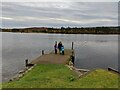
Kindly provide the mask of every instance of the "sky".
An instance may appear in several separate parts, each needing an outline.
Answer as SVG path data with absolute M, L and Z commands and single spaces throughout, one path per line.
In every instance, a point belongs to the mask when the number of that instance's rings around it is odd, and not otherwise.
M 2 2 L 2 15 L 0 18 L 2 21 L 2 28 L 13 28 L 32 27 L 69 27 L 86 27 L 105 26 L 117 26 L 118 24 L 118 3 L 116 2 Z

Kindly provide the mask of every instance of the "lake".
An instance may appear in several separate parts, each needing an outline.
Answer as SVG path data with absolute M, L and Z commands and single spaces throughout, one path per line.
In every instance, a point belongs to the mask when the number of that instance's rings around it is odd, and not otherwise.
M 29 59 L 31 61 L 40 55 L 41 55 L 41 50 L 45 50 L 45 53 L 49 53 L 50 52 L 54 49 L 53 46 L 55 41 L 62 41 L 62 42 L 67 49 L 71 49 L 71 42 L 74 42 L 75 56 L 75 67 L 79 68 L 90 69 L 90 70 L 92 69 L 101 68 L 106 69 L 109 67 L 111 67 L 117 69 L 118 67 L 118 35 L 101 35 L 75 34 L 52 34 L 34 33 L 7 33 L 3 32 L 2 35 L 2 49 L 0 50 L 2 53 L 2 55 L 1 54 L 0 58 L 2 57 L 2 80 L 3 82 L 7 81 L 12 77 L 19 71 L 25 68 L 25 59 Z

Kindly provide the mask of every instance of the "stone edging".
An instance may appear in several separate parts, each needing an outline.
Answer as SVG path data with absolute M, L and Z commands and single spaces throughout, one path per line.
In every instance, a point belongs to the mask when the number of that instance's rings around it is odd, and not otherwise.
M 69 60 L 69 64 L 66 64 L 67 67 L 71 70 L 78 74 L 78 78 L 79 78 L 84 75 L 86 75 L 89 71 L 90 73 L 90 70 L 84 69 L 79 69 L 75 67 L 74 66 L 72 62 L 70 61 L 72 60 Z
M 35 65 L 26 67 L 25 69 L 18 72 L 14 77 L 9 80 L 9 82 L 13 81 L 18 80 L 21 78 L 27 73 L 33 69 L 36 65 L 35 63 Z

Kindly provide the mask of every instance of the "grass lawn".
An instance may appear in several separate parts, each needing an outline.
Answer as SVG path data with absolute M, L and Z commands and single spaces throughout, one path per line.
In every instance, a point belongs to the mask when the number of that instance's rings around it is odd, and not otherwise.
M 36 66 L 35 67 L 23 77 L 20 80 L 7 83 L 3 83 L 3 88 L 118 88 L 118 75 L 116 74 L 114 74 L 105 70 L 100 69 L 93 71 L 86 75 L 81 78 L 78 79 L 78 75 L 77 75 L 72 71 L 69 70 L 66 66 L 58 64 L 51 64 L 43 65 L 45 64 L 41 64 Z

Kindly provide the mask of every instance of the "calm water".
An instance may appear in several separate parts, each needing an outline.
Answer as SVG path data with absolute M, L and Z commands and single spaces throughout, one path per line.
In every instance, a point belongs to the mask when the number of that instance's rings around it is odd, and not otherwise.
M 45 50 L 46 53 L 48 53 L 53 50 L 53 46 L 55 41 L 62 41 L 66 49 L 67 48 L 71 48 L 71 42 L 74 42 L 74 46 L 76 54 L 75 66 L 78 68 L 84 68 L 88 69 L 101 68 L 108 69 L 106 68 L 111 67 L 117 69 L 118 67 L 118 36 L 116 35 L 98 35 L 72 34 L 65 34 L 67 35 L 61 34 L 42 34 L 28 33 L 30 34 L 24 33 L 2 33 L 2 74 L 2 78 L 3 82 L 9 80 L 9 78 L 13 77 L 17 72 L 23 69 L 24 69 L 25 65 L 24 61 L 25 59 L 29 59 L 30 61 L 41 55 L 41 50 Z

